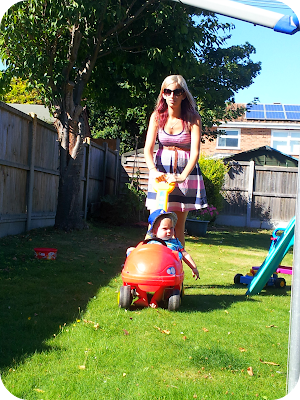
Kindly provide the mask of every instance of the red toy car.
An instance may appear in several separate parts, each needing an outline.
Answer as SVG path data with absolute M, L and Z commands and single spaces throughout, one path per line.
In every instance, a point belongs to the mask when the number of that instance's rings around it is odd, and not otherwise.
M 122 271 L 122 275 L 123 285 L 120 289 L 118 301 L 120 307 L 125 308 L 129 308 L 134 298 L 139 295 L 139 290 L 148 293 L 154 292 L 163 287 L 164 291 L 163 299 L 168 305 L 168 310 L 173 311 L 177 310 L 180 305 L 183 292 L 183 285 L 184 273 L 182 263 L 179 257 L 179 253 L 168 248 L 163 240 L 157 238 L 153 239 L 147 239 L 142 242 L 131 252 L 127 258 Z M 151 243 L 151 241 L 159 242 L 161 243 Z

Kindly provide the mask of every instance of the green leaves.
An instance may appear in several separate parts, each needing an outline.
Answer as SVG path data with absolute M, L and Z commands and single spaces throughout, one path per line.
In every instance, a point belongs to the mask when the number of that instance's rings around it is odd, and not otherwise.
M 67 82 L 74 82 L 74 101 L 78 103 L 85 97 L 92 98 L 95 106 L 102 116 L 105 112 L 111 113 L 110 107 L 115 107 L 121 114 L 126 115 L 124 110 L 139 107 L 139 113 L 144 116 L 144 122 L 137 118 L 134 126 L 132 116 L 126 116 L 124 120 L 130 128 L 120 131 L 126 136 L 141 136 L 144 132 L 147 119 L 154 105 L 162 80 L 169 74 L 178 73 L 185 77 L 194 96 L 198 99 L 205 126 L 210 126 L 219 119 L 226 117 L 225 102 L 233 98 L 236 91 L 250 85 L 253 79 L 259 73 L 260 64 L 251 62 L 251 55 L 255 50 L 249 43 L 239 46 L 225 47 L 225 41 L 232 27 L 228 24 L 220 24 L 213 14 L 172 2 L 136 0 L 132 2 L 109 0 L 72 1 L 54 0 L 41 1 L 33 0 L 18 3 L 11 7 L 2 20 L 0 35 L 0 58 L 6 61 L 8 67 L 0 82 L 2 89 L 13 76 L 28 80 L 31 85 L 38 86 L 44 102 L 50 105 L 61 104 L 65 101 Z M 106 127 L 102 125 L 101 130 L 110 130 L 110 121 Z

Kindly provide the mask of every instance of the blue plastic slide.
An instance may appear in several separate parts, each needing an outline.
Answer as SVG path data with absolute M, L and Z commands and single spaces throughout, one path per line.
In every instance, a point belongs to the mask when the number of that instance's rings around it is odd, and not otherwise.
M 295 217 L 290 220 L 288 226 L 284 229 L 276 229 L 273 233 L 273 239 L 274 237 L 274 233 L 279 230 L 283 231 L 282 235 L 278 237 L 274 244 L 271 245 L 269 251 L 268 255 L 250 283 L 246 295 L 254 295 L 259 293 L 264 287 L 267 283 L 270 277 L 276 270 L 289 249 L 294 243 Z

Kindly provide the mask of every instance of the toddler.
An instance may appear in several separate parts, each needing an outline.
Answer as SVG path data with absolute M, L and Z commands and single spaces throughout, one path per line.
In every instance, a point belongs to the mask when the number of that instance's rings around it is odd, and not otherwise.
M 158 209 L 150 214 L 148 221 L 150 226 L 145 239 L 153 238 L 153 242 L 151 240 L 150 243 L 159 243 L 154 241 L 156 237 L 161 239 L 165 241 L 166 245 L 171 249 L 179 252 L 179 257 L 192 269 L 192 273 L 196 280 L 199 278 L 199 273 L 195 263 L 191 256 L 183 247 L 179 240 L 175 236 L 175 232 L 174 228 L 176 224 L 177 220 L 177 215 L 173 212 L 167 212 L 162 209 Z M 162 298 L 164 290 L 163 286 L 153 294 L 150 305 L 152 308 L 156 308 L 158 303 Z M 139 293 L 139 299 L 134 303 L 137 305 L 148 306 L 148 302 L 146 293 Z M 127 251 L 127 256 L 131 250 L 132 251 L 133 248 L 129 248 Z

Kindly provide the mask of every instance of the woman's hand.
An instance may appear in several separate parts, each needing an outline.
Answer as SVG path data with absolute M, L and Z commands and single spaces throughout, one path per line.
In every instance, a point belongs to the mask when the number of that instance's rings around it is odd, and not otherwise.
M 157 182 L 166 181 L 166 174 L 162 172 L 155 170 L 157 169 L 152 169 L 154 170 L 151 170 L 151 174 Z
M 166 181 L 169 183 L 175 182 L 176 183 L 180 183 L 184 182 L 186 178 L 184 178 L 180 175 L 182 174 L 166 174 Z

